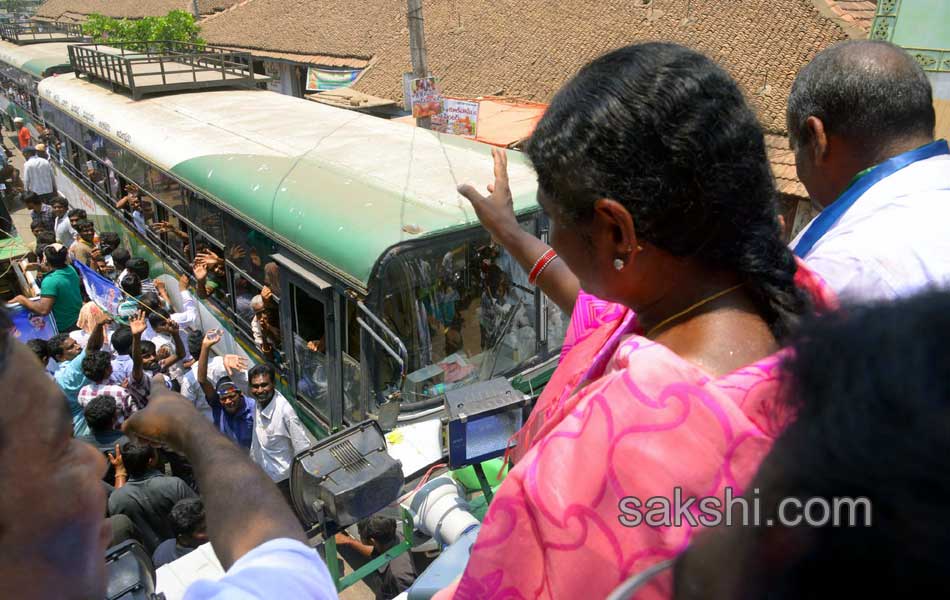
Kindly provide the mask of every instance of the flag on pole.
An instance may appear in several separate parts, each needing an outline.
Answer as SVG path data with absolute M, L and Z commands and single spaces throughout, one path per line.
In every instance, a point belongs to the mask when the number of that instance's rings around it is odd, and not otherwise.
M 74 261 L 73 265 L 77 268 L 82 278 L 87 295 L 99 308 L 111 315 L 116 316 L 119 312 L 119 306 L 125 299 L 125 295 L 115 283 L 78 261 Z

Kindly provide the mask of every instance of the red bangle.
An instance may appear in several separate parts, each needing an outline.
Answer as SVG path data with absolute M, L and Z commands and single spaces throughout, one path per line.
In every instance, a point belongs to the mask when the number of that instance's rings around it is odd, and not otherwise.
M 538 258 L 528 275 L 528 280 L 529 284 L 534 285 L 541 274 L 552 261 L 557 258 L 557 254 L 553 248 L 550 248 Z

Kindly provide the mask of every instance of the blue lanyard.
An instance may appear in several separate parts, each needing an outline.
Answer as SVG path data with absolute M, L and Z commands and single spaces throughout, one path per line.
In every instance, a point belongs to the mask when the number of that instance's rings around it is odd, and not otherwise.
M 864 194 L 877 183 L 889 176 L 914 163 L 941 155 L 950 155 L 950 149 L 946 140 L 938 140 L 921 147 L 896 156 L 874 167 L 866 174 L 860 177 L 841 194 L 837 200 L 823 210 L 804 234 L 794 250 L 796 256 L 803 259 L 813 247 L 850 208 Z

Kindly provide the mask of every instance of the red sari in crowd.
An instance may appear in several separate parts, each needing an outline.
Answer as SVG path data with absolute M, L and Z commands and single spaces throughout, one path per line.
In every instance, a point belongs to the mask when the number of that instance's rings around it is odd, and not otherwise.
M 491 504 L 461 581 L 437 595 L 439 599 L 539 598 L 602 599 L 627 578 L 683 551 L 697 532 L 685 519 L 678 527 L 624 526 L 619 506 L 622 498 L 634 496 L 644 503 L 651 497 L 672 498 L 678 488 L 683 498 L 724 497 L 726 487 L 739 497 L 788 419 L 777 405 L 781 364 L 785 350 L 723 376 L 715 376 L 643 336 L 632 310 L 581 293 L 576 303 L 560 364 L 519 435 L 515 464 Z M 800 263 L 796 283 L 811 294 L 819 311 L 836 307 L 834 296 L 821 280 Z M 637 599 L 670 597 L 669 576 L 656 578 Z

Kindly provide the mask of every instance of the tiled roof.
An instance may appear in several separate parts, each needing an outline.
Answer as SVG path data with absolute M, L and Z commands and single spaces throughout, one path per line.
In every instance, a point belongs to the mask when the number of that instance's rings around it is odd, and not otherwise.
M 772 166 L 772 170 L 776 180 L 776 185 L 778 193 L 807 198 L 807 193 L 803 185 L 797 178 L 794 153 L 789 148 L 788 138 L 783 135 L 766 134 L 767 153 Z
M 298 63 L 318 65 L 325 67 L 334 67 L 356 69 L 364 69 L 370 64 L 369 60 L 356 58 L 327 56 L 327 55 L 304 54 L 283 52 L 277 52 L 252 48 L 236 46 L 221 46 L 224 48 L 244 52 L 249 52 L 258 57 Z
M 37 17 L 48 19 L 81 20 L 82 17 L 95 13 L 116 18 L 140 18 L 148 16 L 162 16 L 173 10 L 182 10 L 191 13 L 193 9 L 191 0 L 47 0 L 37 10 Z M 203 14 L 207 14 L 222 10 L 234 4 L 239 0 L 198 0 L 199 11 Z
M 425 26 L 430 70 L 441 78 L 446 93 L 459 96 L 508 95 L 547 103 L 559 87 L 588 61 L 612 49 L 638 41 L 673 40 L 705 52 L 728 68 L 744 89 L 768 130 L 785 131 L 785 102 L 794 76 L 819 50 L 848 37 L 841 27 L 820 14 L 811 0 L 654 0 L 650 8 L 629 0 L 527 0 L 428 0 L 425 4 Z M 402 99 L 402 74 L 411 70 L 405 0 L 248 0 L 204 21 L 202 34 L 210 43 L 278 51 L 376 60 L 354 87 L 362 92 L 398 101 Z
M 864 32 L 865 37 L 869 34 L 876 11 L 876 2 L 869 0 L 817 0 L 826 3 L 835 16 Z

